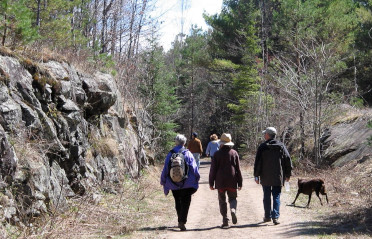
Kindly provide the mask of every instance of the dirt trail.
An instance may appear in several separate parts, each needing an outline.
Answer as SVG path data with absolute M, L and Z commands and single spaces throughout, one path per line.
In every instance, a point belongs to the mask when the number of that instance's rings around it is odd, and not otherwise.
M 287 192 L 282 192 L 281 201 L 281 213 L 280 220 L 281 224 L 276 226 L 271 222 L 263 224 L 262 220 L 264 213 L 262 199 L 262 187 L 254 182 L 251 169 L 243 171 L 243 187 L 241 191 L 238 191 L 238 202 L 237 213 L 238 223 L 235 225 L 230 221 L 230 229 L 221 229 L 222 217 L 219 212 L 218 198 L 216 190 L 212 191 L 209 188 L 208 179 L 210 164 L 208 159 L 203 159 L 200 169 L 201 176 L 199 189 L 193 196 L 188 217 L 188 221 L 186 225 L 188 231 L 182 232 L 176 227 L 178 218 L 174 215 L 171 219 L 170 224 L 158 231 L 156 238 L 161 238 L 184 239 L 189 238 L 193 239 L 200 238 L 230 238 L 228 239 L 240 238 L 309 238 L 306 232 L 298 227 L 309 219 L 302 213 L 306 213 L 305 209 L 288 206 L 293 198 Z M 291 182 L 291 190 L 297 190 L 294 187 L 294 182 Z

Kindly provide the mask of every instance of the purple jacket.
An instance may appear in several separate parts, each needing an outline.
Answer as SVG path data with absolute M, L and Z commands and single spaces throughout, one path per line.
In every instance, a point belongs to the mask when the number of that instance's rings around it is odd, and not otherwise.
M 176 183 L 172 182 L 168 174 L 169 173 L 169 169 L 168 167 L 170 158 L 172 153 L 170 151 L 168 154 L 165 160 L 165 161 L 161 176 L 160 184 L 163 185 L 165 195 L 168 195 L 170 189 L 171 190 L 177 190 L 185 188 L 193 188 L 198 189 L 198 184 L 200 177 L 200 175 L 195 161 L 192 154 L 189 150 L 185 149 L 185 150 L 181 152 L 185 154 L 185 163 L 189 165 L 188 177 L 184 182 Z M 173 151 L 177 152 L 183 147 L 179 145 L 175 147 L 174 146 Z

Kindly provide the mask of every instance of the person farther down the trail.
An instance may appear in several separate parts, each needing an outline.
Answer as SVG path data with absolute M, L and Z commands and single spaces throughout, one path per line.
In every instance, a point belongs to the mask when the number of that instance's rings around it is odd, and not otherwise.
M 181 134 L 178 134 L 175 139 L 176 146 L 170 151 L 166 157 L 163 169 L 161 175 L 160 184 L 163 185 L 165 195 L 169 195 L 168 194 L 171 189 L 175 202 L 175 206 L 178 218 L 178 227 L 182 230 L 180 231 L 185 231 L 186 229 L 185 225 L 187 221 L 187 218 L 192 196 L 197 190 L 199 186 L 199 182 L 200 176 L 197 166 L 192 154 L 189 150 L 185 149 L 184 146 L 187 140 L 185 136 Z M 170 176 L 170 164 L 171 158 L 174 153 L 182 153 L 184 162 L 186 164 L 187 172 L 185 179 L 180 182 L 173 182 Z
M 257 184 L 261 183 L 263 190 L 264 217 L 262 221 L 267 222 L 272 220 L 275 225 L 279 224 L 280 208 L 280 199 L 281 189 L 284 184 L 284 181 L 289 181 L 291 175 L 292 165 L 290 156 L 284 144 L 275 139 L 277 132 L 274 127 L 269 127 L 263 131 L 265 142 L 260 145 L 257 151 L 254 166 L 254 172 L 255 180 Z M 271 206 L 271 194 L 273 201 L 273 206 Z
M 188 148 L 193 155 L 194 158 L 196 162 L 198 169 L 200 166 L 200 156 L 203 152 L 203 150 L 201 142 L 197 137 L 198 137 L 198 134 L 195 132 L 193 132 L 191 136 L 191 140 L 188 143 Z
M 223 218 L 221 228 L 229 228 L 229 219 L 227 215 L 227 211 L 226 194 L 227 194 L 230 207 L 230 211 L 233 224 L 237 224 L 236 208 L 237 210 L 237 189 L 241 191 L 243 179 L 240 168 L 240 162 L 238 153 L 231 147 L 235 144 L 231 140 L 231 134 L 223 133 L 220 139 L 220 149 L 215 153 L 211 163 L 211 166 L 209 176 L 209 184 L 211 190 L 218 189 L 218 196 L 220 212 Z
M 206 151 L 206 155 L 211 157 L 211 161 L 212 160 L 215 152 L 219 150 L 219 143 L 218 136 L 216 134 L 212 134 L 210 137 L 210 140 L 212 140 L 208 143 Z

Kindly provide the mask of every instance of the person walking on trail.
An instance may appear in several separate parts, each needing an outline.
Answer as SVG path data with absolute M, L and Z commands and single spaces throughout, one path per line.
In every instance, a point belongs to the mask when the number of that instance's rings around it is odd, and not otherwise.
M 257 184 L 261 183 L 263 190 L 263 195 L 264 215 L 263 222 L 269 222 L 272 220 L 275 225 L 280 224 L 279 220 L 280 212 L 280 198 L 282 186 L 284 185 L 284 181 L 289 181 L 291 176 L 292 164 L 290 156 L 284 144 L 274 138 L 277 136 L 277 130 L 273 127 L 269 127 L 263 131 L 265 142 L 259 145 L 254 164 L 254 172 L 255 180 Z M 271 207 L 271 197 L 272 196 L 273 204 Z
M 237 210 L 237 189 L 241 190 L 243 181 L 241 172 L 240 167 L 240 162 L 238 153 L 231 147 L 235 144 L 231 140 L 231 134 L 223 133 L 220 139 L 220 148 L 214 155 L 211 165 L 209 176 L 209 184 L 211 190 L 218 189 L 218 196 L 220 212 L 223 218 L 221 228 L 229 228 L 229 219 L 227 215 L 227 211 L 226 194 L 227 194 L 230 207 L 230 211 L 233 225 L 237 223 L 236 208 Z
M 219 143 L 218 136 L 216 134 L 212 134 L 210 137 L 210 140 L 212 140 L 208 143 L 206 151 L 206 155 L 211 157 L 211 161 L 212 160 L 215 152 L 219 150 Z
M 186 229 L 185 225 L 187 222 L 188 213 L 191 202 L 191 197 L 197 190 L 199 186 L 199 182 L 200 176 L 196 163 L 190 151 L 184 148 L 184 146 L 187 140 L 184 135 L 178 134 L 175 139 L 176 146 L 171 150 L 166 157 L 164 165 L 161 175 L 160 185 L 163 185 L 165 195 L 169 195 L 168 194 L 171 189 L 175 202 L 175 206 L 178 218 L 178 227 L 182 230 L 180 231 L 185 231 Z M 185 166 L 187 172 L 184 180 L 180 182 L 174 182 L 170 175 L 171 161 L 171 157 L 176 153 L 182 153 Z
M 200 155 L 202 154 L 203 150 L 201 142 L 197 137 L 198 137 L 198 134 L 195 132 L 193 132 L 191 136 L 192 137 L 188 144 L 188 148 L 193 155 L 196 162 L 198 169 L 200 166 Z

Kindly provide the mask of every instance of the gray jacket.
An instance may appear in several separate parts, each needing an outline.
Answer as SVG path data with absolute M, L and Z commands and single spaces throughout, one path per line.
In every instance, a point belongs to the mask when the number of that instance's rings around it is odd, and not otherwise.
M 283 143 L 274 139 L 270 139 L 260 145 L 258 148 L 254 165 L 254 176 L 260 178 L 260 181 L 263 186 L 280 186 L 284 185 L 285 178 L 289 178 L 291 176 L 292 164 L 290 156 L 286 148 Z

